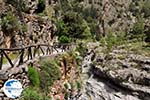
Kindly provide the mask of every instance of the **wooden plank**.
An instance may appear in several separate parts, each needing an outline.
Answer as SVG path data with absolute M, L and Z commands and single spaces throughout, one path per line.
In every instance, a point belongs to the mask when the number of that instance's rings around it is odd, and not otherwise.
M 52 48 L 50 46 L 48 50 L 49 50 L 49 56 L 52 52 Z
M 48 55 L 50 55 L 52 50 L 51 51 L 51 47 L 48 47 Z
M 14 65 L 11 60 L 5 52 L 6 51 L 2 51 L 5 56 L 9 62 L 12 68 L 13 66 L 14 68 Z
M 51 53 L 49 54 L 52 54 L 54 50 L 53 51 L 53 47 L 51 47 Z
M 18 57 L 17 55 L 13 62 L 14 66 L 15 66 L 18 61 L 18 59 L 20 59 L 21 52 L 19 52 Z
M 23 57 L 24 61 L 28 60 L 28 50 L 26 49 L 24 49 L 24 56 Z
M 59 47 L 62 49 L 62 53 L 64 51 L 63 48 L 63 46 Z
M 21 52 L 19 63 L 19 65 L 23 64 L 24 60 L 23 55 L 24 57 L 24 48 Z
M 28 45 L 30 46 L 26 46 L 21 48 L 8 48 L 10 49 L 6 48 L 0 48 L 0 50 L 11 51 L 18 51 L 24 49 L 28 49 L 30 47 L 35 47 L 37 45 Z
M 32 55 L 32 51 L 30 46 L 28 49 L 28 60 L 33 58 Z
M 51 54 L 51 50 L 50 47 L 52 46 L 48 46 L 47 49 L 47 54 L 50 55 Z
M 42 46 L 39 47 L 43 54 L 44 56 L 45 54 L 42 48 L 40 47 Z
M 69 50 L 71 45 L 67 45 L 66 47 L 67 49 L 65 50 Z
M 36 55 L 36 54 L 38 47 L 36 47 L 38 46 L 34 47 L 33 57 L 37 56 Z
M 46 51 L 46 55 L 48 55 L 49 51 L 49 47 L 47 47 Z
M 19 55 L 20 59 L 19 64 L 23 63 L 24 59 L 26 58 L 26 56 L 25 54 L 27 53 L 27 56 L 28 60 L 33 58 L 33 56 L 35 57 L 37 52 L 38 52 L 38 56 L 40 56 L 39 49 L 40 49 L 44 56 L 46 54 L 48 55 L 49 53 L 49 55 L 53 53 L 53 51 L 59 52 L 58 49 L 59 48 L 63 49 L 62 50 L 62 51 L 66 51 L 72 49 L 74 45 L 77 45 L 74 43 L 66 43 L 64 44 L 56 44 L 52 46 L 53 45 L 45 44 L 36 44 L 30 45 L 20 48 L 9 48 L 11 49 L 5 48 L 0 48 L 0 53 L 1 51 L 0 56 L 1 54 L 0 63 L 0 69 L 2 66 L 3 59 L 4 57 L 2 56 L 6 56 L 6 57 L 9 62 L 11 66 L 15 66 L 14 65 L 11 60 L 6 53 L 8 51 L 20 51 L 21 49 L 21 54 Z M 47 47 L 46 50 L 45 52 L 41 46 Z M 34 47 L 34 51 L 32 55 L 32 47 Z M 26 51 L 27 49 L 27 52 L 24 52 Z M 24 57 L 25 55 L 25 58 Z
M 3 61 L 3 54 L 1 50 L 0 53 L 0 57 L 1 55 L 0 60 L 0 71 L 2 69 Z
M 58 53 L 60 51 L 57 50 L 57 46 L 53 46 L 53 49 Z
M 37 50 L 38 56 L 40 56 L 40 50 L 39 52 L 40 46 L 41 45 L 38 45 Z
M 29 61 L 31 58 L 31 48 L 29 47 L 27 51 L 28 59 Z
M 27 60 L 31 59 L 30 58 L 29 53 L 29 48 L 27 51 Z
M 31 44 L 33 45 L 28 45 L 21 48 L 0 48 L 0 50 L 11 51 L 16 51 L 24 49 L 28 49 L 29 47 L 42 46 L 51 46 L 48 44 Z M 62 45 L 60 46 L 65 45 L 77 45 L 74 43 L 65 43 L 61 44 L 56 44 L 52 46 L 59 46 Z

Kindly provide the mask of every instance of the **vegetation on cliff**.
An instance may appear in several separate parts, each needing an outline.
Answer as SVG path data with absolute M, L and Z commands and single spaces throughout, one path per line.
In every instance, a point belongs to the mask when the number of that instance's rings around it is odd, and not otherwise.
M 6 11 L 1 12 L 1 29 L 4 35 L 8 35 L 10 33 L 16 34 L 17 33 L 23 32 L 24 36 L 26 36 L 26 32 L 32 29 L 27 28 L 27 31 L 23 31 L 25 30 L 25 16 L 29 14 L 31 15 L 38 16 L 42 18 L 44 17 L 48 17 L 56 26 L 57 30 L 56 29 L 54 33 L 51 32 L 52 37 L 54 36 L 58 36 L 58 38 L 59 42 L 64 43 L 72 42 L 79 39 L 79 40 L 84 39 L 89 39 L 98 40 L 103 39 L 103 36 L 107 37 L 111 31 L 111 33 L 116 35 L 122 33 L 127 33 L 126 37 L 130 37 L 129 39 L 137 38 L 142 38 L 143 41 L 145 37 L 147 42 L 148 40 L 149 35 L 147 34 L 147 30 L 149 30 L 149 20 L 148 22 L 149 17 L 149 13 L 150 5 L 149 0 L 132 1 L 132 2 L 127 1 L 128 5 L 124 5 L 122 6 L 120 5 L 125 3 L 123 2 L 120 3 L 116 2 L 116 6 L 114 6 L 113 2 L 105 0 L 103 1 L 105 2 L 101 1 L 94 0 L 90 1 L 86 0 L 86 2 L 81 0 L 67 0 L 59 1 L 61 0 L 55 1 L 42 0 L 30 1 L 14 0 L 8 1 L 10 0 L 4 0 L 3 8 L 7 8 Z M 117 18 L 115 17 L 114 12 L 116 12 Z M 125 10 L 124 7 L 128 7 Z M 124 20 L 125 19 L 123 17 L 128 18 Z M 123 25 L 128 25 L 126 26 L 121 26 Z M 119 27 L 114 27 L 114 26 L 118 26 Z M 120 21 L 117 19 L 121 19 Z
M 140 55 L 149 56 L 150 28 L 150 0 L 0 0 L 0 47 L 9 48 L 16 47 L 38 43 L 56 44 L 59 43 L 76 43 L 76 51 L 74 51 L 64 54 L 53 59 L 49 58 L 45 59 L 40 59 L 39 66 L 32 66 L 28 67 L 27 75 L 29 79 L 30 83 L 28 87 L 24 90 L 20 100 L 49 100 L 49 98 L 58 98 L 62 97 L 66 99 L 67 97 L 71 97 L 73 92 L 77 92 L 82 88 L 80 76 L 80 70 L 81 62 L 88 53 L 89 48 L 86 43 L 89 42 L 98 42 L 98 46 L 92 48 L 91 52 L 96 49 L 103 48 L 101 53 L 107 54 L 105 58 L 108 62 L 113 57 L 108 54 L 118 49 L 124 50 L 128 53 L 133 52 Z M 124 55 L 117 55 L 118 59 L 125 59 Z M 115 70 L 119 68 L 121 63 L 117 64 L 117 68 Z M 95 53 L 99 53 L 98 49 Z M 113 70 L 112 66 L 109 70 Z M 106 68 L 106 73 L 108 71 Z
M 78 59 L 77 61 L 75 52 L 68 52 L 68 53 L 61 55 L 58 56 L 58 57 L 50 59 L 49 57 L 47 58 L 42 59 L 42 61 L 39 61 L 40 66 L 38 67 L 36 66 L 32 67 L 30 66 L 28 70 L 28 76 L 31 84 L 24 90 L 20 100 L 51 100 L 51 98 L 56 99 L 58 99 L 63 98 L 63 99 L 67 98 L 72 95 L 72 93 L 79 91 L 81 88 L 80 70 L 78 66 L 79 66 Z

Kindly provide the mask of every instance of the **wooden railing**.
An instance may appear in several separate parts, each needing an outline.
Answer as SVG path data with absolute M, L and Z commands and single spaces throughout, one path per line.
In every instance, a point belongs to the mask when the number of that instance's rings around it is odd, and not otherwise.
M 60 52 L 64 52 L 70 50 L 72 50 L 75 46 L 75 44 L 71 43 L 69 44 L 58 44 L 54 45 L 42 44 L 37 44 L 21 47 L 23 48 L 9 48 L 11 49 L 4 48 L 0 48 L 0 70 L 1 70 L 4 63 L 4 59 L 7 60 L 7 61 L 10 65 L 12 67 L 20 65 L 24 63 L 25 61 L 33 59 L 35 57 L 45 55 L 50 55 L 54 53 L 55 52 L 59 53 Z M 14 52 L 16 56 L 17 55 L 16 57 L 11 59 L 11 54 L 13 54 Z

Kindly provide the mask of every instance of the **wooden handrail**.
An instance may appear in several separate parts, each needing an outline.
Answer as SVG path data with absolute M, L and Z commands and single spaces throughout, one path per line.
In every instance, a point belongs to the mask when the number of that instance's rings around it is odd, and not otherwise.
M 36 55 L 37 51 L 38 53 L 38 57 L 39 55 L 38 49 L 39 50 L 41 51 L 43 55 L 50 55 L 52 53 L 51 50 L 53 51 L 54 49 L 57 53 L 58 51 L 59 53 L 58 48 L 61 48 L 63 52 L 64 51 L 71 49 L 68 47 L 70 46 L 77 45 L 74 43 L 65 43 L 63 44 L 57 44 L 53 45 L 45 44 L 35 44 L 29 45 L 19 48 L 0 48 L 0 70 L 2 67 L 3 63 L 3 59 L 6 58 L 11 66 L 12 67 L 14 67 L 14 64 L 12 60 L 10 59 L 8 53 L 7 55 L 8 50 L 10 52 L 14 52 L 19 51 L 20 53 L 19 57 L 19 61 L 18 65 L 19 65 L 23 64 L 25 60 L 24 59 L 24 55 L 26 59 L 27 57 L 27 60 L 33 59 Z M 42 48 L 43 46 L 47 48 Z M 42 50 L 45 49 L 46 49 L 46 51 Z M 26 54 L 28 55 L 25 55 Z
M 29 48 L 32 47 L 41 46 L 45 46 L 49 47 L 47 46 L 52 47 L 59 46 L 63 46 L 67 45 L 65 46 L 70 45 L 77 45 L 74 43 L 64 43 L 62 44 L 57 44 L 53 45 L 45 44 L 34 44 L 25 46 L 21 48 L 0 48 L 0 50 L 11 51 L 16 51 Z

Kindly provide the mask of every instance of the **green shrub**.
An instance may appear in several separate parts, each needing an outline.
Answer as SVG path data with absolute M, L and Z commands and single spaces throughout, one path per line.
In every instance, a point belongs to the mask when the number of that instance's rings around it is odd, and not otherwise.
M 39 94 L 37 90 L 30 87 L 31 88 L 28 88 L 24 89 L 23 93 L 22 94 L 22 98 L 21 96 L 20 100 L 51 100 L 51 98 L 47 96 L 40 94 Z
M 29 67 L 28 72 L 28 76 L 30 81 L 33 86 L 38 86 L 36 87 L 40 86 L 40 82 L 39 75 L 37 69 L 33 68 L 34 67 Z
M 79 33 L 80 36 L 77 38 L 83 39 L 87 39 L 91 38 L 91 32 L 90 28 L 85 20 L 84 20 L 81 26 L 82 29 L 84 29 L 81 35 Z
M 63 35 L 66 35 L 64 36 L 68 35 L 68 30 L 69 30 L 67 26 L 66 25 L 63 20 L 58 20 L 60 21 L 56 21 L 57 33 L 57 34 L 59 37 Z
M 121 32 L 116 34 L 111 32 L 111 30 L 106 36 L 106 37 L 101 38 L 100 42 L 104 47 L 106 45 L 108 49 L 108 51 L 113 49 L 113 47 L 120 45 L 121 45 L 121 44 L 126 42 L 127 37 L 125 33 L 126 32 Z
M 92 18 L 92 17 L 89 16 L 88 18 L 87 16 L 85 20 L 87 21 L 89 28 L 90 26 L 90 30 L 93 36 L 94 35 L 95 35 L 97 31 L 97 25 L 98 27 L 97 20 Z
M 57 80 L 61 78 L 61 71 L 58 64 L 56 60 L 44 60 L 46 61 L 42 61 L 41 64 L 40 80 L 41 84 L 41 89 L 48 91 L 50 86 L 52 86 L 55 80 Z
M 81 82 L 77 81 L 76 80 L 76 85 L 77 89 L 81 89 Z
M 27 88 L 23 91 L 21 100 L 40 100 L 40 97 L 37 91 L 36 91 L 31 88 Z
M 135 23 L 134 24 L 132 29 L 130 33 L 130 38 L 133 39 L 133 38 L 142 39 L 144 38 L 144 22 L 143 18 L 139 16 L 138 19 L 139 20 Z
M 107 44 L 108 49 L 111 49 L 116 43 L 117 45 L 117 39 L 116 35 L 110 32 L 109 32 L 106 37 L 105 39 Z
M 59 42 L 62 43 L 69 43 L 70 42 L 70 38 L 64 35 L 62 35 L 61 37 L 60 35 Z
M 25 0 L 21 0 L 20 4 L 21 6 L 21 11 L 27 13 L 29 13 L 30 8 L 27 6 L 27 1 Z
M 142 12 L 144 13 L 144 17 L 146 17 L 146 18 L 150 16 L 150 0 L 145 0 L 143 5 L 142 8 Z
M 68 100 L 69 95 L 70 97 L 70 92 L 66 91 L 64 91 L 64 99 L 67 100 Z
M 27 32 L 27 23 L 26 25 L 25 23 L 21 25 L 21 28 L 23 32 Z
M 66 36 L 71 39 L 86 39 L 91 37 L 91 34 L 90 29 L 87 22 L 85 21 L 81 15 L 75 12 L 69 11 L 67 12 L 65 12 L 63 16 L 61 22 L 60 20 L 56 22 L 56 24 L 58 31 L 57 30 L 57 35 L 62 38 L 63 36 L 63 39 L 65 35 Z
M 78 51 L 83 58 L 87 52 L 87 48 L 86 45 L 85 45 L 82 43 L 80 43 L 76 49 L 76 51 Z
M 5 34 L 5 35 L 9 36 L 7 35 L 15 35 L 11 33 L 14 33 L 12 32 L 19 30 L 20 29 L 20 25 L 18 20 L 16 16 L 11 12 L 8 12 L 7 15 L 2 18 L 1 24 L 2 30 Z
M 68 84 L 66 82 L 64 85 L 65 89 L 68 89 Z

